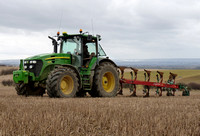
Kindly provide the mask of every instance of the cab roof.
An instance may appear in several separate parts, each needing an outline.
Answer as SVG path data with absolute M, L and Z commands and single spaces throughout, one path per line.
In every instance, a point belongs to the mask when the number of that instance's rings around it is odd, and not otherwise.
M 85 39 L 86 37 L 88 41 L 89 40 L 97 40 L 98 38 L 99 42 L 101 40 L 101 36 L 99 35 L 94 36 L 94 35 L 89 34 L 89 32 L 82 32 L 82 30 L 81 28 L 79 32 L 81 33 L 77 34 L 68 34 L 67 32 L 63 32 L 61 36 L 59 31 L 57 34 L 58 38 L 58 41 L 60 39 L 71 38 L 75 36 L 78 36 Z

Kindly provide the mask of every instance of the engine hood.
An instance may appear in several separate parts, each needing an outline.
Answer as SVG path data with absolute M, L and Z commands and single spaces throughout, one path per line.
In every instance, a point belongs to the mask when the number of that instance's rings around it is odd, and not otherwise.
M 40 60 L 54 57 L 68 57 L 69 55 L 70 54 L 61 53 L 57 54 L 59 53 L 53 53 L 49 54 L 41 54 L 29 57 L 24 60 Z

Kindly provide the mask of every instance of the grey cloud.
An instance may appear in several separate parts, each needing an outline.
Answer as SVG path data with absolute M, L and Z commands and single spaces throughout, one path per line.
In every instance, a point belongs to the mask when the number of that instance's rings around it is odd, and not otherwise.
M 126 1 L 122 0 L 113 0 L 109 1 L 103 0 L 45 0 L 37 0 L 31 1 L 27 0 L 8 0 L 4 1 L 0 1 L 0 33 L 6 31 L 6 28 L 9 28 L 8 36 L 14 30 L 20 30 L 19 34 L 22 33 L 34 32 L 35 31 L 41 33 L 47 32 L 51 33 L 58 30 L 61 16 L 61 12 L 63 12 L 62 22 L 60 30 L 69 32 L 70 33 L 75 33 L 81 28 L 85 31 L 92 31 L 92 21 L 94 28 L 94 33 L 102 34 L 102 44 L 111 56 L 115 58 L 121 58 L 117 53 L 119 52 L 127 58 L 133 59 L 134 58 L 158 58 L 156 57 L 165 58 L 180 57 L 185 53 L 184 57 L 200 57 L 197 53 L 199 46 L 200 40 L 199 36 L 200 32 L 200 2 L 197 0 L 169 0 L 165 1 L 161 0 L 130 0 Z M 126 57 L 126 51 L 130 55 Z M 0 39 L 1 42 L 4 39 Z
M 84 0 L 86 1 L 70 0 L 64 1 L 60 0 L 56 1 L 48 0 L 38 0 L 32 1 L 16 0 L 7 0 L 6 2 L 1 0 L 0 5 L 0 17 L 2 20 L 0 23 L 0 25 L 10 27 L 16 28 L 37 30 L 39 31 L 47 29 L 57 29 L 59 25 L 62 12 L 63 12 L 62 23 L 63 27 L 67 26 L 68 27 L 73 27 L 77 25 L 79 25 L 86 26 L 89 21 L 90 24 L 90 22 L 93 10 L 97 5 L 101 10 L 101 6 L 97 4 L 99 3 L 97 2 L 90 1 Z M 101 13 L 96 12 L 99 14 Z

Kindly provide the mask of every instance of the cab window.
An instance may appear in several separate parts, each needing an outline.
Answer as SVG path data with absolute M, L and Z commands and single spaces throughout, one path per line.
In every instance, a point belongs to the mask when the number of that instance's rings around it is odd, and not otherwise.
M 80 43 L 80 41 L 75 38 L 71 39 L 66 39 L 64 42 L 63 40 L 61 52 L 62 53 L 77 54 L 81 53 L 81 49 L 79 48 L 81 48 Z
M 96 55 L 96 43 L 90 42 L 91 43 L 86 43 L 87 48 L 88 46 L 88 51 L 91 56 L 91 53 L 95 53 Z
M 106 56 L 106 54 L 102 48 L 100 44 L 99 43 L 98 50 L 98 55 L 101 56 Z

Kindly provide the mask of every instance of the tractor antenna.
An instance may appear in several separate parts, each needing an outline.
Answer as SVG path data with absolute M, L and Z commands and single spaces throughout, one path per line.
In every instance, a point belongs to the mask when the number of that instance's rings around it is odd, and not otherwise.
M 58 31 L 60 31 L 61 27 L 61 24 L 63 16 L 63 10 L 62 8 L 61 13 L 59 25 Z
M 91 20 L 92 32 L 93 36 L 94 35 L 94 31 L 93 22 L 93 17 Z

